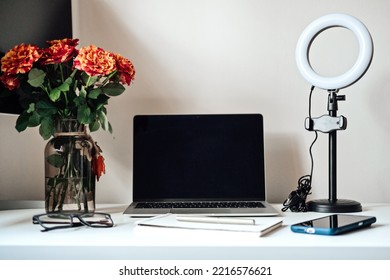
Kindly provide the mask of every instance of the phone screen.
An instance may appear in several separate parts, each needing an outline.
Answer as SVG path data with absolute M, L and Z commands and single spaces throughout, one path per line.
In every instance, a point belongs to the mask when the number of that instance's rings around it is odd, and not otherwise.
M 337 234 L 348 231 L 368 226 L 376 221 L 375 217 L 366 216 L 350 215 L 345 215 L 336 214 L 328 216 L 322 218 L 311 220 L 296 224 L 291 226 L 291 229 L 295 232 L 307 233 L 326 234 L 330 235 Z
M 313 220 L 301 223 L 301 225 L 312 227 L 321 228 L 336 228 L 341 227 L 352 224 L 357 222 L 366 220 L 368 218 L 365 216 L 343 215 L 333 215 Z

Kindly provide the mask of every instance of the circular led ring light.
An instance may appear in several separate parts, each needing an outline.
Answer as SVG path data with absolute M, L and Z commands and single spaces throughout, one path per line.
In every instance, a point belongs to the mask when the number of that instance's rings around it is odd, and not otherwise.
M 317 87 L 328 90 L 335 90 L 347 87 L 360 79 L 364 74 L 368 68 L 371 62 L 373 53 L 373 46 L 372 39 L 369 32 L 363 23 L 354 17 L 344 14 L 331 14 L 319 18 L 305 28 L 298 41 L 296 49 L 296 60 L 298 68 L 301 74 L 308 82 Z M 350 70 L 341 75 L 334 77 L 324 77 L 317 74 L 312 68 L 309 62 L 309 48 L 315 37 L 323 31 L 332 27 L 344 27 L 352 31 L 358 40 L 359 46 L 359 54 L 357 60 Z

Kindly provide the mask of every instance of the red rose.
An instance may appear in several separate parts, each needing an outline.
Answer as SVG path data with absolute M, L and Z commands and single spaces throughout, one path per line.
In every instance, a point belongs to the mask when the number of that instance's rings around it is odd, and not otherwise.
M 20 84 L 20 81 L 16 75 L 8 75 L 4 74 L 0 76 L 0 80 L 4 85 L 7 89 L 12 90 L 19 88 Z
M 69 60 L 73 58 L 73 56 L 77 55 L 77 52 L 76 47 L 78 43 L 78 39 L 65 39 L 61 40 L 57 40 L 47 41 L 47 43 L 51 45 L 50 47 L 43 50 L 43 52 L 42 57 L 40 62 L 44 65 L 51 64 L 56 64 L 69 61 Z
M 64 39 L 56 40 L 46 41 L 47 44 L 52 45 L 59 44 L 63 44 L 75 47 L 78 45 L 79 39 L 72 39 L 66 38 Z
M 116 65 L 119 75 L 119 79 L 122 84 L 125 84 L 130 85 L 131 81 L 134 80 L 135 74 L 135 69 L 131 61 L 116 53 L 115 57 L 116 61 Z
M 41 52 L 37 46 L 33 45 L 27 45 L 21 44 L 16 46 L 5 54 L 5 55 L 1 60 L 1 71 L 10 75 L 24 74 L 28 72 L 32 69 L 33 65 L 41 56 Z
M 78 54 L 74 61 L 74 67 L 79 70 L 84 71 L 90 76 L 100 76 L 100 75 L 104 76 L 109 74 L 116 70 L 116 62 L 113 54 L 102 49 L 91 45 L 91 46 L 84 47 L 80 49 Z

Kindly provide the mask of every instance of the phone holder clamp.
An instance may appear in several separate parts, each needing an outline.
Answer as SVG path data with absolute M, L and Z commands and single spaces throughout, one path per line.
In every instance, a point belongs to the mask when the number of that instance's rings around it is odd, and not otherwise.
M 316 118 L 310 118 L 308 116 L 305 120 L 305 126 L 306 130 L 311 131 L 319 131 L 324 133 L 328 133 L 337 130 L 345 130 L 347 126 L 347 119 L 343 116 L 334 117 L 327 115 L 323 115 L 323 116 Z

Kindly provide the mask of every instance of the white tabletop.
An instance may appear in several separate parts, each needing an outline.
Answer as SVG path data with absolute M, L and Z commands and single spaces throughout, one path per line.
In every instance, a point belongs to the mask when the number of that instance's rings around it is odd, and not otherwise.
M 329 214 L 311 212 L 301 213 L 281 212 L 284 226 L 262 237 L 255 233 L 176 229 L 154 228 L 136 226 L 133 222 L 140 220 L 123 215 L 126 205 L 102 205 L 97 207 L 97 211 L 111 213 L 116 227 L 104 229 L 98 229 L 83 227 L 41 232 L 41 226 L 32 224 L 32 215 L 43 213 L 43 209 L 25 209 L 0 211 L 0 259 L 390 259 L 390 204 L 366 204 L 358 215 L 376 216 L 377 221 L 372 227 L 337 236 L 324 236 L 292 233 L 289 225 Z M 280 210 L 280 205 L 272 205 Z

